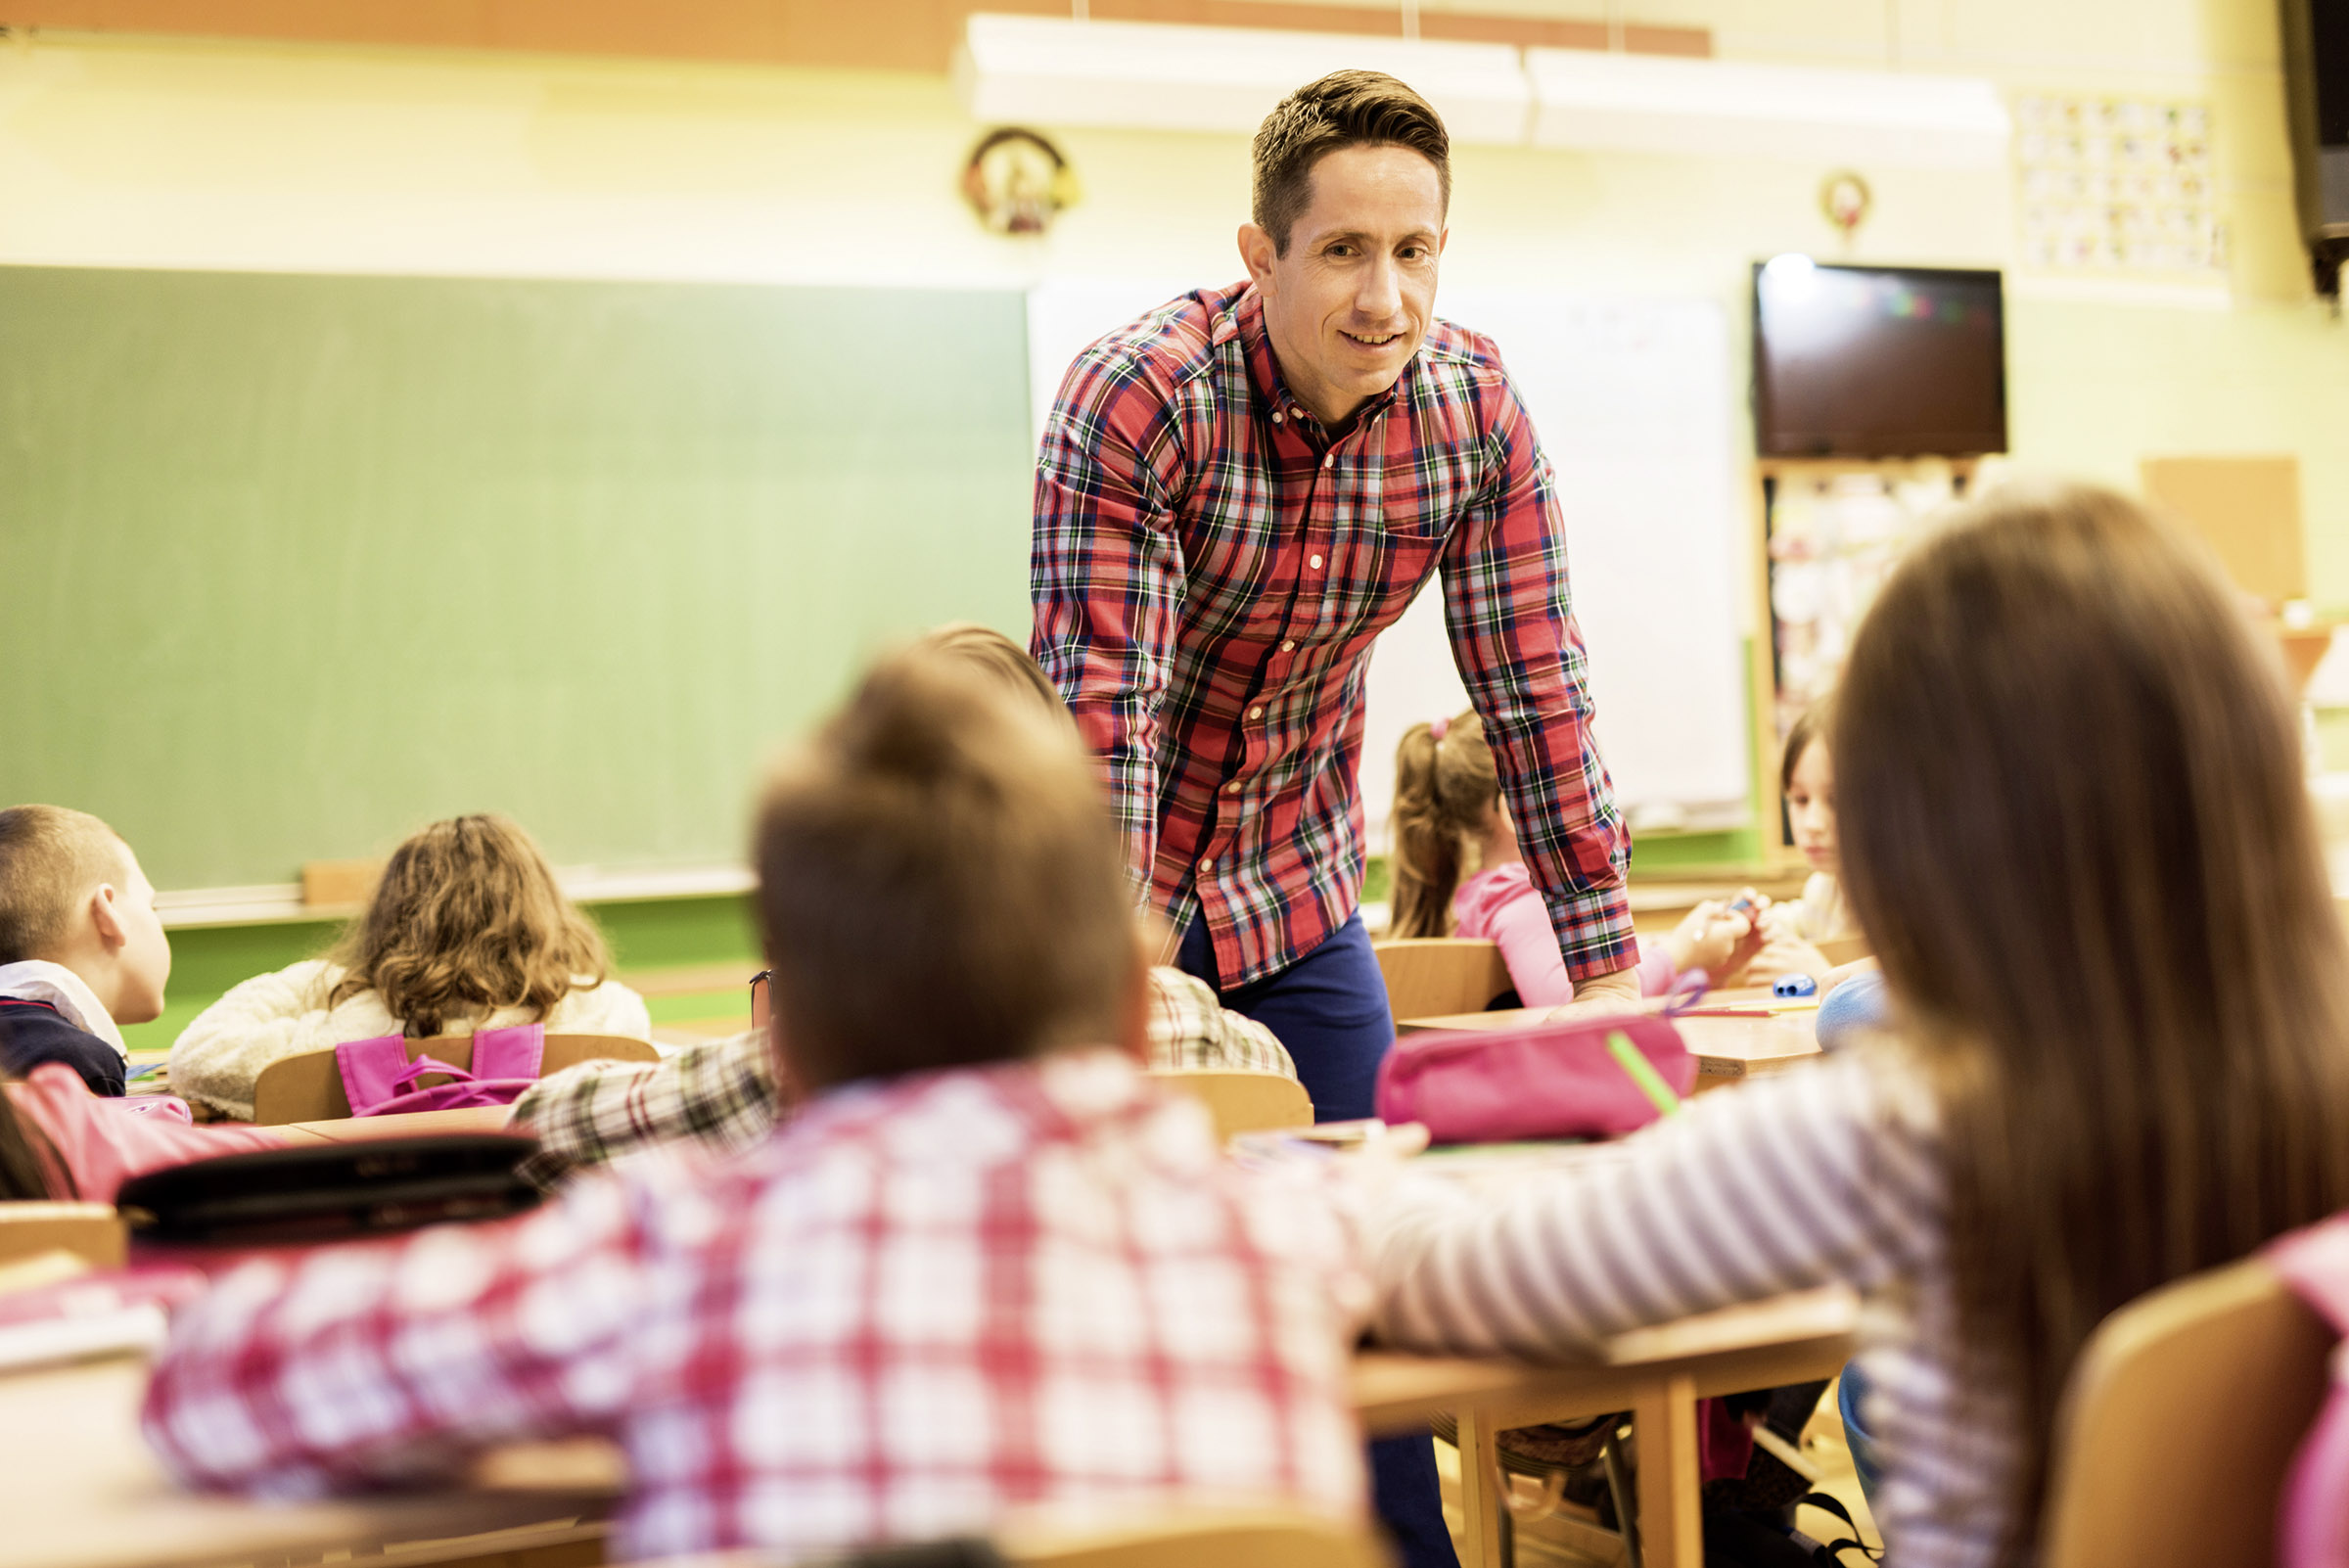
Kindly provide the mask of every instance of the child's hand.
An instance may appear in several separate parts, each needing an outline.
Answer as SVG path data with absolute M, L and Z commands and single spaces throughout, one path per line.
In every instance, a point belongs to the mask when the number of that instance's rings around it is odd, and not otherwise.
M 1832 967 L 1822 952 L 1813 945 L 1798 938 L 1785 937 L 1770 939 L 1755 955 L 1747 969 L 1747 979 L 1754 984 L 1768 984 L 1786 975 L 1803 974 L 1817 978 L 1826 975 Z
M 1742 966 L 1761 947 L 1763 939 L 1750 916 L 1715 899 L 1698 903 L 1665 941 L 1677 973 L 1701 968 L 1716 984 Z

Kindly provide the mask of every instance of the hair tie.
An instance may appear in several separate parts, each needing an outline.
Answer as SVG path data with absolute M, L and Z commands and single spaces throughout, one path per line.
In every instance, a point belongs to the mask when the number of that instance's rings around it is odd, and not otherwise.
M 1435 742 L 1442 743 L 1448 732 L 1451 721 L 1449 716 L 1438 716 L 1429 723 L 1431 734 Z

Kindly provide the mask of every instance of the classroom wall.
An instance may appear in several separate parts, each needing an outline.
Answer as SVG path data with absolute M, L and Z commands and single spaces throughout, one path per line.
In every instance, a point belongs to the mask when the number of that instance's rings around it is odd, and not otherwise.
M 1085 200 L 1043 241 L 987 236 L 960 206 L 954 177 L 975 134 L 943 77 L 511 55 L 106 37 L 40 30 L 0 41 L 0 263 L 1014 289 L 1053 275 L 1230 278 L 1247 175 L 1244 138 L 1070 130 L 1062 133 Z M 1966 70 L 2012 87 L 2206 95 L 2215 104 L 2234 259 L 2229 291 L 2183 294 L 2014 276 L 2010 314 L 2011 395 L 2016 462 L 2128 484 L 2144 452 L 2296 450 L 2304 461 L 2313 591 L 2322 602 L 2349 603 L 2349 340 L 2338 319 L 2308 300 L 2292 224 L 2273 6 L 2252 0 L 1628 0 L 1631 20 L 1711 28 L 1722 56 Z M 1749 263 L 1785 249 L 1843 254 L 1814 202 L 1820 169 L 1754 161 L 1474 148 L 1459 152 L 1447 279 L 1452 286 L 1710 297 L 1741 312 Z M 2008 175 L 1865 168 L 1877 209 L 1850 254 L 1861 260 L 2008 264 L 2013 208 Z M 973 589 L 992 603 L 1020 589 L 1010 576 Z

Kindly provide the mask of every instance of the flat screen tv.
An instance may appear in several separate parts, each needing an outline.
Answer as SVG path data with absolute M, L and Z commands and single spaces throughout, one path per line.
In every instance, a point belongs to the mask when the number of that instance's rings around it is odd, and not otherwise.
M 1881 267 L 1822 263 L 1801 255 L 1783 255 L 1754 266 L 1754 366 L 1758 454 L 1767 457 L 1879 457 L 1981 454 L 2007 450 L 2000 271 Z

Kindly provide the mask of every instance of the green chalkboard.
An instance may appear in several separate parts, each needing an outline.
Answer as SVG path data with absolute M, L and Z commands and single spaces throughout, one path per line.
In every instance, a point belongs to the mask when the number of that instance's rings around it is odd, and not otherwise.
M 858 660 L 896 635 L 957 617 L 1024 630 L 1030 458 L 1023 300 L 1016 293 L 648 285 L 0 267 L 0 802 L 46 800 L 101 812 L 125 833 L 161 888 L 290 881 L 302 860 L 378 853 L 432 817 L 484 808 L 513 813 L 563 865 L 658 866 L 738 857 L 759 761 L 836 698 Z

